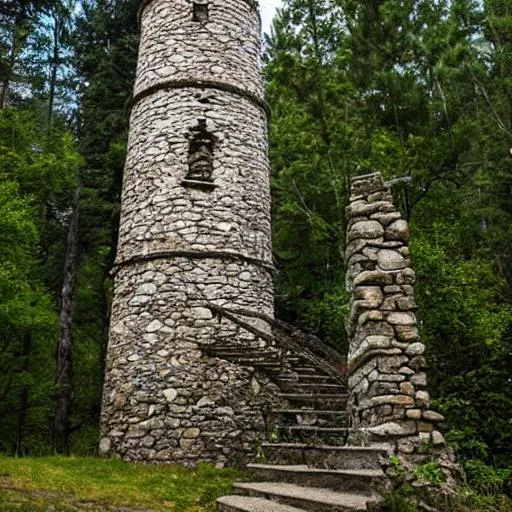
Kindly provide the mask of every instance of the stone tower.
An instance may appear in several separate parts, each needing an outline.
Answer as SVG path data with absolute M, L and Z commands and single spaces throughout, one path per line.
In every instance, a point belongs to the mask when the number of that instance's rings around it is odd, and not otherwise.
M 127 460 L 193 463 L 206 460 L 223 463 L 236 452 L 250 451 L 252 441 L 264 431 L 263 403 L 267 401 L 267 383 L 256 379 L 250 369 L 208 356 L 208 348 L 215 344 L 245 347 L 255 342 L 233 324 L 213 318 L 208 304 L 273 315 L 273 300 L 267 119 L 260 68 L 260 22 L 257 2 L 251 0 L 143 0 L 140 12 L 141 39 L 123 188 L 122 207 L 102 411 L 100 452 L 120 455 Z M 261 330 L 268 328 L 259 320 L 253 320 Z

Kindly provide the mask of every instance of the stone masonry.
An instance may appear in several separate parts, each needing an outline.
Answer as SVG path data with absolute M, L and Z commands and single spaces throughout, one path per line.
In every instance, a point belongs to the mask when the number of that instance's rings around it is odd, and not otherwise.
M 147 462 L 179 462 L 191 465 L 203 460 L 222 464 L 244 458 L 262 436 L 265 428 L 264 407 L 276 399 L 276 387 L 249 367 L 206 355 L 207 348 L 217 344 L 248 347 L 265 343 L 230 322 L 216 320 L 207 305 L 258 312 L 273 318 L 273 299 L 267 118 L 259 63 L 260 23 L 256 2 L 250 0 L 144 0 L 140 12 L 141 40 L 122 197 L 122 206 L 101 421 L 100 452 Z M 261 331 L 270 332 L 269 326 L 260 317 L 250 320 Z
M 427 384 L 425 346 L 420 340 L 415 312 L 416 307 L 414 296 L 415 273 L 411 265 L 408 243 L 409 237 L 408 223 L 394 206 L 391 192 L 379 173 L 355 177 L 352 182 L 352 195 L 347 209 L 348 229 L 345 256 L 347 267 L 347 286 L 352 296 L 350 316 L 347 321 L 350 343 L 348 362 L 350 400 L 348 407 L 353 429 L 360 429 L 352 442 L 389 443 L 392 453 L 397 454 L 406 465 L 415 466 L 433 455 L 449 454 L 441 459 L 452 462 L 443 436 L 437 426 L 444 420 L 443 416 L 431 409 Z

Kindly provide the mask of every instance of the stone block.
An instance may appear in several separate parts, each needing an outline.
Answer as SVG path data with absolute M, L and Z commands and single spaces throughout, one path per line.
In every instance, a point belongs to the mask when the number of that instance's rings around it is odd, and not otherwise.
M 403 219 L 396 220 L 387 227 L 385 233 L 387 240 L 392 240 L 401 241 L 407 243 L 409 239 L 409 229 L 407 221 Z
M 396 336 L 400 341 L 407 342 L 411 342 L 415 341 L 419 339 L 419 332 L 416 326 L 412 325 L 394 325 L 394 331 Z
M 383 271 L 375 270 L 377 271 L 366 271 L 362 272 L 354 279 L 353 283 L 354 287 L 363 285 L 366 286 L 371 285 L 382 286 L 389 285 L 393 284 L 393 278 L 390 274 Z
M 406 417 L 410 419 L 416 420 L 420 420 L 422 416 L 422 410 L 420 409 L 410 409 L 406 411 Z
M 415 314 L 406 312 L 390 312 L 386 318 L 387 322 L 393 325 L 413 326 L 416 325 L 416 319 Z
M 357 221 L 352 225 L 348 232 L 348 240 L 361 239 L 373 239 L 381 237 L 384 235 L 384 229 L 382 225 L 378 222 L 373 220 Z
M 406 259 L 398 252 L 394 250 L 384 249 L 379 251 L 378 256 L 377 264 L 382 270 L 389 271 L 394 271 L 403 269 L 409 266 L 410 262 Z

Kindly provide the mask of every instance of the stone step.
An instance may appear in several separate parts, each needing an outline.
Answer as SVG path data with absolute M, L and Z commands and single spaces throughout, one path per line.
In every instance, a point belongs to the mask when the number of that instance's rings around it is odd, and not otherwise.
M 308 366 L 302 366 L 298 367 L 294 367 L 294 370 L 297 374 L 302 375 L 306 375 L 317 374 L 318 370 L 314 367 Z
M 272 416 L 275 418 L 280 418 L 284 420 L 279 422 L 288 424 L 291 420 L 297 423 L 301 423 L 297 417 L 298 416 L 303 419 L 302 423 L 307 423 L 308 420 L 325 421 L 339 424 L 339 426 L 344 426 L 340 424 L 346 422 L 347 416 L 347 412 L 344 410 L 328 410 L 308 408 L 290 408 L 288 409 L 280 409 L 272 410 Z
M 372 486 L 384 481 L 385 476 L 382 470 L 365 469 L 349 470 L 344 470 L 311 468 L 305 465 L 294 465 L 262 464 L 252 463 L 247 465 L 247 469 L 260 481 L 269 481 L 285 483 L 292 483 L 301 486 L 308 486 L 324 488 L 328 488 L 334 490 L 342 489 L 347 492 L 353 492 L 371 497 L 373 495 Z
M 212 351 L 219 357 L 223 356 L 230 357 L 242 357 L 240 358 L 249 357 L 263 357 L 276 358 L 281 357 L 281 353 L 278 351 L 272 351 L 264 349 L 260 351 L 243 350 L 231 351 Z
M 314 374 L 303 374 L 298 376 L 298 381 L 302 383 L 318 383 L 335 384 L 339 383 L 332 377 L 328 375 Z M 285 378 L 284 380 L 289 380 Z
M 281 438 L 298 440 L 313 439 L 329 439 L 334 443 L 336 439 L 337 444 L 345 444 L 349 432 L 349 428 L 339 427 L 325 427 L 305 425 L 276 425 L 275 428 Z
M 218 512 L 308 512 L 303 509 L 298 508 L 257 497 L 234 495 L 227 496 L 223 496 L 217 500 L 217 508 Z
M 289 409 L 291 410 L 272 411 L 270 418 L 270 422 L 275 425 L 288 426 L 298 426 L 296 425 L 335 428 L 347 428 L 348 418 L 346 411 L 310 411 L 302 409 Z
M 380 469 L 380 457 L 387 455 L 386 449 L 372 447 L 343 446 L 321 445 L 315 445 L 303 443 L 263 443 L 262 447 L 266 462 L 270 463 L 298 465 L 306 465 L 311 467 L 327 469 Z
M 284 356 L 288 362 L 294 365 L 304 365 L 305 363 L 304 359 L 298 356 L 286 355 Z
M 347 404 L 348 398 L 348 394 L 344 393 L 340 394 L 330 394 L 308 393 L 279 393 L 279 397 L 284 400 L 287 400 L 290 404 L 308 405 L 316 409 L 323 409 L 328 410 L 337 409 L 344 410 Z
M 265 482 L 245 482 L 243 483 L 235 483 L 233 487 L 233 493 L 241 495 L 266 498 L 267 499 L 292 506 L 295 506 L 308 511 L 321 512 L 350 512 L 367 511 L 366 503 L 370 501 L 377 502 L 369 497 L 350 493 L 336 492 L 329 489 L 322 489 L 311 487 L 303 487 L 292 484 L 285 483 Z
M 215 357 L 228 360 L 242 364 L 246 364 L 254 362 L 281 363 L 281 359 L 279 355 L 267 354 L 262 353 L 260 354 L 240 353 L 240 354 L 215 353 Z
M 275 347 L 262 346 L 258 345 L 246 345 L 242 346 L 238 345 L 213 345 L 205 346 L 205 350 L 212 352 L 224 352 L 228 353 L 233 352 L 238 352 L 238 353 L 247 351 L 254 352 L 259 352 L 263 353 L 268 352 L 277 352 L 281 353 L 284 352 L 280 349 Z
M 298 381 L 300 382 L 286 382 L 278 383 L 283 391 L 298 392 L 302 392 L 308 394 L 316 393 L 317 394 L 339 394 L 346 393 L 347 390 L 346 387 L 339 384 L 323 383 L 305 383 Z

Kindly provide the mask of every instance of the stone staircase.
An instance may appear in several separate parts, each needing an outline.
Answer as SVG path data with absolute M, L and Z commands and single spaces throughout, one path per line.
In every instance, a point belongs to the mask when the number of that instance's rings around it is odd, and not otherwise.
M 374 488 L 386 480 L 379 459 L 385 453 L 378 448 L 347 446 L 347 440 L 350 430 L 347 425 L 347 394 L 345 380 L 340 370 L 335 373 L 332 365 L 305 348 L 295 351 L 292 344 L 285 347 L 280 342 L 279 347 L 253 347 L 242 350 L 235 347 L 219 346 L 209 349 L 210 355 L 226 359 L 239 364 L 253 367 L 269 376 L 279 388 L 280 407 L 270 411 L 267 421 L 269 428 L 266 442 L 262 444 L 258 461 L 247 465 L 252 480 L 248 482 L 238 482 L 234 484 L 231 495 L 218 499 L 218 512 L 305 512 L 364 511 L 376 507 L 379 498 Z

